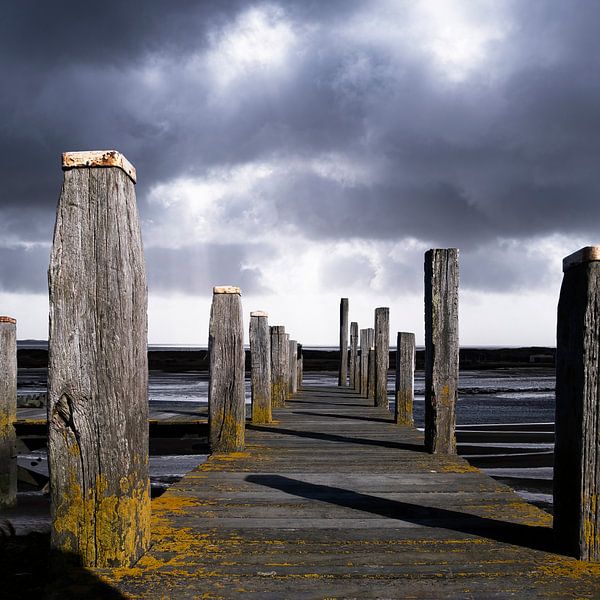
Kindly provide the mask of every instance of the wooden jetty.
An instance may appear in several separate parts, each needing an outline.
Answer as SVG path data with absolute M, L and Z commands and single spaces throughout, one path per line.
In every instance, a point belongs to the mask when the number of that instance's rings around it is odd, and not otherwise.
M 553 552 L 551 516 L 520 499 L 514 492 L 453 455 L 433 455 L 425 452 L 422 433 L 413 428 L 395 425 L 393 415 L 347 388 L 305 388 L 282 408 L 273 410 L 273 424 L 247 425 L 245 452 L 213 455 L 152 503 L 152 547 L 132 568 L 94 570 L 103 580 L 129 598 L 508 598 L 597 598 L 600 590 L 600 564 L 581 562 Z

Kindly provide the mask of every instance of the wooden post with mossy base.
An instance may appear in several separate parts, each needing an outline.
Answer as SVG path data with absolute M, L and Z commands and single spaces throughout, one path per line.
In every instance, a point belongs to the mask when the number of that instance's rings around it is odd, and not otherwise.
M 338 385 L 344 387 L 348 386 L 348 326 L 349 304 L 348 298 L 342 298 L 340 302 L 340 319 L 339 342 L 340 361 L 339 366 Z
M 302 389 L 303 371 L 303 346 L 299 343 L 297 346 L 297 389 L 300 390 Z
M 350 322 L 350 342 L 349 365 L 349 386 L 353 389 L 355 389 L 356 370 L 356 362 L 358 350 L 358 322 Z
M 456 454 L 455 423 L 455 414 L 458 389 L 459 365 L 458 312 L 459 269 L 457 249 L 433 249 L 426 252 L 425 257 L 425 379 L 425 446 L 430 453 Z
M 291 396 L 297 393 L 297 352 L 298 344 L 296 340 L 289 340 L 289 378 L 290 396 Z
M 245 441 L 245 360 L 242 305 L 240 288 L 232 286 L 215 286 L 213 290 L 209 330 L 209 388 L 208 392 L 209 426 L 209 442 L 212 453 L 225 453 L 243 451 Z
M 558 306 L 557 333 L 555 443 L 554 455 L 554 530 L 560 550 L 585 561 L 600 561 L 600 385 L 600 250 L 600 246 L 584 248 L 564 259 L 563 264 L 564 273 Z
M 368 352 L 369 348 L 368 341 L 368 329 L 360 329 L 360 345 L 359 368 L 359 391 L 362 396 L 367 397 L 368 366 Z
M 6 316 L 0 316 L 0 509 L 7 508 L 15 505 L 17 500 L 17 472 L 16 435 L 14 425 L 16 419 L 17 397 L 17 357 L 16 334 L 16 319 Z
M 144 257 L 135 196 L 136 169 L 117 151 L 63 153 L 64 180 L 58 206 L 49 271 L 48 451 L 51 505 L 51 544 L 62 556 L 71 555 L 87 567 L 120 567 L 133 565 L 148 548 L 150 541 L 150 502 L 148 468 L 147 321 L 147 293 Z
M 272 398 L 272 408 L 283 408 L 287 399 L 287 374 L 286 355 L 284 347 L 286 343 L 285 338 L 285 326 L 270 326 L 271 353 Z
M 272 422 L 271 393 L 271 344 L 267 313 L 262 311 L 255 311 L 250 314 L 249 336 L 251 361 L 251 419 L 253 424 L 263 424 Z
M 414 388 L 415 352 L 415 337 L 414 333 L 402 332 L 398 332 L 397 337 L 396 364 L 395 391 L 395 422 L 400 425 L 414 426 L 413 410 Z
M 374 405 L 389 409 L 389 403 L 387 393 L 387 378 L 389 366 L 389 308 L 385 307 L 375 308 L 374 349 L 375 347 L 374 401 Z

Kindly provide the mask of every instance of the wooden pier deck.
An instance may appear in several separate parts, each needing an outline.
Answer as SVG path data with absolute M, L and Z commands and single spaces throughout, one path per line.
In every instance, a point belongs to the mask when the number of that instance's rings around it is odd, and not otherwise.
M 347 389 L 314 387 L 301 392 L 282 409 L 275 410 L 273 425 L 247 426 L 247 451 L 230 455 L 215 455 L 153 502 L 152 547 L 134 568 L 98 571 L 98 576 L 129 598 L 236 598 L 254 599 L 324 598 L 600 598 L 600 565 L 576 561 L 553 552 L 551 517 L 457 457 L 434 456 L 423 452 L 421 432 L 393 424 L 389 413 Z

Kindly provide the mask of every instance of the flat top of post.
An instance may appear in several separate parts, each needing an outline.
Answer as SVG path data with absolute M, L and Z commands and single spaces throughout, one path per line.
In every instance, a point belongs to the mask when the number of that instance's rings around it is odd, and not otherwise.
M 250 313 L 251 318 L 252 317 L 268 317 L 268 313 L 264 311 L 254 311 Z
M 590 262 L 600 261 L 600 246 L 589 246 L 581 249 L 563 259 L 563 272 L 565 272 L 576 266 Z
M 16 319 L 8 316 L 0 316 L 0 323 L 7 323 L 16 324 Z
M 275 326 L 271 326 L 270 329 L 272 333 L 279 334 L 283 335 L 285 332 L 285 326 L 279 325 L 273 325 Z
M 135 184 L 137 180 L 136 168 L 119 152 L 115 150 L 100 150 L 98 151 L 86 151 L 66 152 L 62 153 L 62 169 L 66 170 L 74 168 L 95 167 L 105 168 L 106 167 L 115 167 L 119 168 L 125 172 Z
M 217 286 L 213 287 L 213 294 L 236 294 L 241 295 L 241 291 L 239 287 L 233 286 Z

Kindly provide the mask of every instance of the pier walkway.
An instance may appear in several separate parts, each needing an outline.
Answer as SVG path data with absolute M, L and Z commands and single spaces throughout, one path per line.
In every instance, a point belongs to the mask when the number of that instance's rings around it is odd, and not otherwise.
M 248 599 L 329 598 L 600 598 L 600 565 L 584 563 L 553 553 L 551 517 L 457 457 L 430 455 L 423 451 L 421 432 L 394 424 L 389 413 L 349 390 L 312 387 L 301 392 L 275 412 L 273 425 L 247 425 L 246 452 L 228 455 L 214 455 L 153 502 L 152 548 L 133 568 L 97 571 L 101 578 L 129 598 L 243 598 Z

